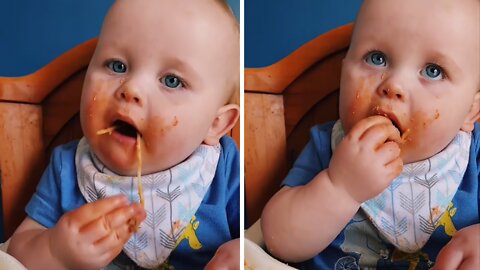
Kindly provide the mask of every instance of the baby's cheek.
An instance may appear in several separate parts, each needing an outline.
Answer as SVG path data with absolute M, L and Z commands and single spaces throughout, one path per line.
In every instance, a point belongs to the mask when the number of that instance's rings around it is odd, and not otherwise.
M 146 150 L 152 153 L 160 151 L 159 149 L 165 148 L 172 144 L 172 139 L 175 139 L 176 134 L 173 132 L 181 126 L 181 119 L 174 115 L 170 116 L 152 116 L 140 119 L 142 126 L 147 127 L 142 131 L 142 135 L 144 139 Z
M 422 138 L 426 130 L 429 126 L 432 121 L 424 112 L 414 112 L 410 117 L 408 122 L 403 131 L 403 137 L 404 142 L 403 149 L 413 148 L 417 146 L 419 142 L 418 138 Z
M 108 102 L 98 98 L 94 97 L 88 100 L 83 104 L 82 113 L 82 124 L 83 132 L 90 136 L 95 136 L 97 131 L 103 129 L 108 128 L 109 123 L 104 123 L 106 109 L 108 108 Z
M 149 135 L 156 136 L 165 136 L 167 135 L 175 129 L 179 127 L 180 123 L 180 118 L 175 115 L 171 116 L 165 117 L 158 116 L 152 117 L 150 123 L 148 124 L 152 127 L 147 131 Z
M 349 75 L 349 79 L 347 84 L 346 82 L 342 87 L 341 100 L 342 121 L 348 130 L 356 123 L 360 120 L 372 114 L 369 110 L 371 109 L 373 89 L 374 89 L 374 78 L 370 77 L 365 77 Z
M 415 112 L 412 114 L 402 136 L 403 140 L 403 144 L 400 146 L 403 156 L 408 155 L 409 159 L 413 159 L 415 160 L 427 158 L 439 152 L 445 147 L 449 140 L 449 132 L 445 128 L 445 126 L 442 120 L 447 120 L 442 118 L 442 114 L 437 110 L 430 113 L 422 112 Z M 412 161 L 414 160 L 407 160 Z
M 347 133 L 356 123 L 372 114 L 371 109 L 371 94 L 365 91 L 356 90 L 354 97 L 349 100 L 350 102 L 345 105 L 346 107 L 341 109 L 343 110 L 341 117 L 342 117 L 342 123 Z

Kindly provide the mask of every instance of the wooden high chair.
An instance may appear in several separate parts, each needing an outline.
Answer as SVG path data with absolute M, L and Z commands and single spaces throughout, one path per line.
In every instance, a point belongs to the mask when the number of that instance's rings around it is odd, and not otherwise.
M 88 64 L 93 54 L 96 44 L 96 39 L 92 39 L 72 49 L 33 74 L 22 77 L 12 78 L 0 77 L 0 175 L 5 239 L 9 238 L 25 216 L 24 208 L 30 199 L 45 168 L 49 161 L 51 151 L 56 146 L 81 137 L 82 133 L 79 118 L 79 108 L 82 85 Z M 230 134 L 239 146 L 239 124 L 238 122 Z M 239 96 L 238 93 L 231 99 L 238 104 Z
M 25 216 L 24 208 L 33 193 L 46 165 L 48 164 L 51 151 L 56 146 L 82 136 L 79 119 L 79 108 L 82 84 L 88 64 L 95 48 L 96 39 L 84 43 L 64 54 L 34 73 L 26 76 L 10 78 L 0 77 L 0 174 L 5 238 L 9 238 Z
M 283 59 L 272 65 L 262 68 L 245 68 L 245 103 L 244 107 L 245 117 L 245 189 L 248 226 L 254 223 L 260 216 L 263 208 L 267 201 L 280 187 L 281 182 L 297 157 L 310 138 L 309 133 L 310 128 L 316 124 L 338 119 L 338 94 L 341 64 L 349 45 L 352 28 L 352 23 L 321 35 L 305 44 Z
M 245 159 L 245 190 L 247 221 L 249 228 L 245 233 L 244 245 L 245 269 L 269 269 L 288 270 L 295 269 L 270 256 L 265 252 L 262 232 L 259 219 L 264 206 L 272 195 L 279 190 L 281 182 L 310 138 L 309 132 L 311 127 L 317 124 L 338 119 L 338 102 L 341 66 L 342 60 L 347 52 L 352 31 L 352 24 L 348 24 L 321 35 L 305 44 L 283 59 L 272 65 L 262 68 L 245 68 L 245 88 L 244 95 L 245 129 L 244 141 Z

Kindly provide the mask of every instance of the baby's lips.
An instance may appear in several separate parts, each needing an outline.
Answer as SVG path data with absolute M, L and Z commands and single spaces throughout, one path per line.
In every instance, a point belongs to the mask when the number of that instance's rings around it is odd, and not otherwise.
M 388 133 L 389 131 L 388 137 L 386 141 L 387 142 L 391 141 L 396 143 L 401 144 L 402 142 L 402 140 L 401 131 L 392 123 L 389 125 L 394 128 L 393 129 L 391 128 L 390 127 Z
M 399 144 L 403 143 L 402 134 L 400 129 L 387 117 L 384 117 L 388 119 L 389 119 L 391 123 L 390 126 L 394 128 L 392 130 L 390 127 L 388 133 L 389 131 L 388 137 L 386 141 L 387 142 L 391 141 Z
M 385 110 L 381 109 L 379 106 L 375 106 L 373 110 L 374 114 L 377 115 L 382 116 L 390 120 L 390 121 L 395 128 L 399 131 L 401 137 L 402 133 L 402 129 L 400 121 L 396 115 L 395 113 Z

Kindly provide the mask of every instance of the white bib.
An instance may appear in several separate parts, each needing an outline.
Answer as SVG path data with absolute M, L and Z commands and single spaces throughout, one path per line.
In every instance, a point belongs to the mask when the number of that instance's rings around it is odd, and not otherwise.
M 402 173 L 391 183 L 389 187 L 377 196 L 364 202 L 361 207 L 383 237 L 403 252 L 413 253 L 421 249 L 429 239 L 437 226 L 441 218 L 455 194 L 466 170 L 468 163 L 471 140 L 471 134 L 461 130 L 445 149 L 428 159 L 404 165 Z M 344 136 L 342 124 L 337 120 L 332 131 L 332 152 Z
M 167 170 L 147 175 L 141 177 L 147 217 L 123 248 L 124 252 L 138 265 L 144 268 L 153 268 L 163 263 L 177 244 L 184 231 L 200 205 L 214 177 L 220 154 L 220 145 L 210 146 L 202 144 L 183 162 Z M 118 194 L 124 194 L 129 197 L 131 202 L 139 202 L 137 182 L 136 176 L 121 176 L 117 175 L 104 166 L 98 158 L 92 153 L 86 139 L 82 138 L 78 145 L 75 159 L 78 185 L 83 196 L 89 203 L 100 199 Z

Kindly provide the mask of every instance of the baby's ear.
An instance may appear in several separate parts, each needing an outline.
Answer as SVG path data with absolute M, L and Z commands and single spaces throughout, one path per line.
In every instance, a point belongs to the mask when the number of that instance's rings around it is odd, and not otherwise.
M 238 104 L 228 104 L 223 106 L 218 110 L 217 115 L 212 124 L 203 143 L 209 145 L 215 145 L 219 143 L 220 138 L 232 129 L 236 123 L 239 116 L 239 112 L 240 110 Z
M 461 130 L 468 132 L 469 132 L 473 131 L 474 127 L 474 123 L 480 118 L 480 91 L 479 91 L 475 94 L 473 103 L 469 112 L 466 117 L 462 126 L 461 125 Z

